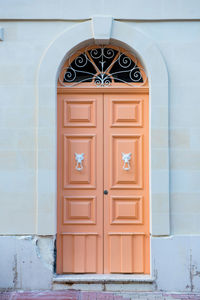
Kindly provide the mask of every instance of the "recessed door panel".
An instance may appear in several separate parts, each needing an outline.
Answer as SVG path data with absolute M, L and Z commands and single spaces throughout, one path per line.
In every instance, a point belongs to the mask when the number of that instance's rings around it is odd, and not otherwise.
M 143 135 L 117 135 L 113 134 L 115 135 L 111 135 L 112 142 L 111 155 L 111 160 L 112 164 L 110 165 L 111 169 L 111 189 L 134 189 L 142 188 L 142 178 L 143 170 L 142 165 L 143 147 L 142 143 L 143 139 Z M 125 157 L 129 155 L 130 156 L 127 160 Z
M 139 196 L 113 196 L 111 197 L 110 198 L 110 224 L 142 224 L 143 222 L 143 197 Z
M 66 224 L 95 224 L 96 222 L 96 197 L 92 196 L 87 196 L 83 197 L 79 196 L 73 196 L 69 197 L 64 197 L 63 206 L 63 223 Z
M 64 100 L 64 109 L 63 111 L 64 127 L 95 127 L 96 125 L 96 100 L 94 99 L 88 99 L 84 100 L 80 97 L 79 99 L 68 99 Z
M 122 96 L 122 99 L 118 100 L 112 100 L 111 118 L 111 126 L 114 127 L 139 127 L 143 126 L 143 100 L 141 99 L 133 99 L 127 100 L 125 97 L 124 101 Z
M 96 180 L 96 146 L 96 135 L 64 135 L 64 188 L 69 189 L 75 188 L 78 189 L 82 189 L 95 188 Z

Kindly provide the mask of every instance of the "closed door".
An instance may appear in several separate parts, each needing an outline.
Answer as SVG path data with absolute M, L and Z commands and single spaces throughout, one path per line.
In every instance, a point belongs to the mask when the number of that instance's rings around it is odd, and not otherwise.
M 58 101 L 58 223 L 57 246 L 57 273 L 149 273 L 149 191 L 148 116 L 148 94 L 103 93 L 101 94 L 58 94 Z

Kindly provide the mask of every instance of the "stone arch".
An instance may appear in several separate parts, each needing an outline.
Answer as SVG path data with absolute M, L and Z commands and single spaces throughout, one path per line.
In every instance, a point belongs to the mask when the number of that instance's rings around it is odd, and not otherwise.
M 54 39 L 45 51 L 42 57 L 38 68 L 36 82 L 36 186 L 36 233 L 43 235 L 52 235 L 56 233 L 56 196 L 57 192 L 56 181 L 56 130 L 57 126 L 56 117 L 56 100 L 57 80 L 61 67 L 71 51 L 89 44 L 101 41 L 98 37 L 98 26 L 102 25 L 96 17 L 91 20 L 82 22 L 63 31 Z M 163 58 L 157 46 L 147 35 L 135 28 L 122 22 L 114 21 L 111 23 L 110 34 L 102 41 L 106 41 L 123 46 L 128 50 L 136 54 L 144 65 L 149 78 L 150 94 L 150 200 L 151 222 L 150 231 L 153 236 L 164 236 L 170 234 L 169 213 L 169 169 L 168 128 L 168 75 L 166 66 Z M 44 167 L 42 160 L 43 138 L 44 135 L 48 137 L 51 145 L 47 151 L 49 156 L 48 165 Z M 154 164 L 157 159 L 162 159 L 162 165 Z M 157 118 L 157 114 L 162 110 L 162 118 Z M 103 29 L 99 27 L 99 32 Z M 156 142 L 160 139 L 160 143 Z

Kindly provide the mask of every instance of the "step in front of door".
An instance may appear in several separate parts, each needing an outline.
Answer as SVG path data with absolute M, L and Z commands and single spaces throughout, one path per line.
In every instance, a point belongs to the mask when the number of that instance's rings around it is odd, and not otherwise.
M 112 274 L 83 274 L 81 275 L 68 274 L 64 275 L 55 275 L 53 279 L 53 290 L 57 290 L 70 289 L 86 291 L 104 291 L 127 292 L 142 292 L 142 291 L 146 292 L 155 290 L 155 286 L 154 279 L 149 275 L 140 275 Z

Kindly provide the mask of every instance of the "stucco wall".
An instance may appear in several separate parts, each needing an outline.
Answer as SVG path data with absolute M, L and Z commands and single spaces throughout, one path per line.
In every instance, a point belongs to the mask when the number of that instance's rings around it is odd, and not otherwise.
M 36 229 L 36 192 L 35 188 L 36 164 L 36 141 L 35 137 L 36 115 L 36 73 L 39 66 L 40 60 L 45 50 L 54 38 L 64 29 L 72 24 L 69 22 L 58 22 L 54 23 L 48 22 L 1 22 L 0 24 L 4 29 L 4 41 L 0 43 L 0 116 L 0 153 L 0 166 L 1 178 L 0 182 L 1 198 L 0 223 L 1 233 L 18 234 L 22 233 L 27 234 L 35 233 Z M 48 150 L 52 147 L 51 136 L 45 135 L 40 137 L 42 144 L 43 158 L 41 163 L 47 171 L 45 176 L 49 176 L 50 170 L 47 162 Z M 50 124 L 45 124 L 45 117 L 42 127 L 50 127 Z M 47 191 L 52 187 L 44 186 Z M 46 207 L 47 214 L 49 208 Z
M 39 66 L 41 57 L 46 49 L 59 33 L 75 22 L 37 22 L 14 21 L 12 22 L 1 22 L 0 26 L 5 29 L 4 41 L 0 42 L 0 100 L 1 104 L 0 109 L 1 116 L 0 121 L 1 128 L 0 137 L 0 161 L 1 179 L 0 183 L 2 207 L 0 213 L 0 226 L 3 234 L 26 234 L 35 233 L 36 206 L 35 199 L 35 177 L 36 173 L 35 154 L 36 145 L 35 134 L 36 115 L 35 111 L 36 95 L 36 72 Z M 199 199 L 200 193 L 199 176 L 200 160 L 199 156 L 200 142 L 199 94 L 199 85 L 200 77 L 199 70 L 200 22 L 127 22 L 132 26 L 151 37 L 160 49 L 167 66 L 169 77 L 169 132 L 170 154 L 170 192 L 171 234 L 198 234 L 200 227 L 199 219 L 200 211 L 200 204 Z M 47 134 L 45 127 L 52 127 L 45 123 L 45 114 L 48 108 L 44 107 L 44 117 L 40 126 L 44 127 L 44 136 L 38 136 L 43 146 L 40 161 L 45 171 L 44 176 L 53 176 L 48 164 L 50 152 L 52 145 L 52 136 Z M 156 142 L 158 155 L 153 162 L 153 168 L 161 167 L 164 158 L 159 153 L 159 147 L 162 147 L 162 127 L 156 136 Z M 162 122 L 163 107 L 157 107 L 157 118 Z M 51 189 L 50 185 L 45 187 L 46 191 Z M 47 214 L 49 208 L 45 207 Z M 48 104 L 48 99 L 43 100 Z

